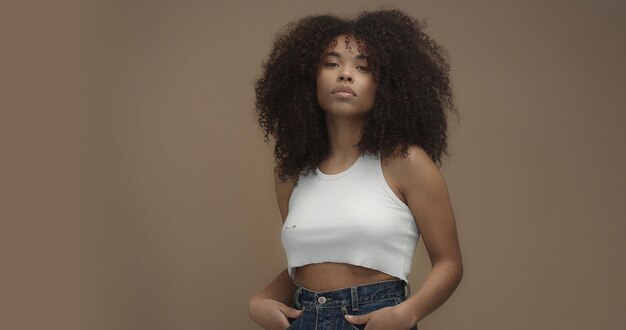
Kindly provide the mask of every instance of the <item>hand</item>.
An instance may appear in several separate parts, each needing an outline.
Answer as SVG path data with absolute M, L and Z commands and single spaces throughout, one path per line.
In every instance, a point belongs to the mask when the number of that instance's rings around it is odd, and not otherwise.
M 249 318 L 266 330 L 284 330 L 289 327 L 290 324 L 287 317 L 296 318 L 302 314 L 302 310 L 295 309 L 288 306 L 275 300 L 271 299 L 253 297 L 250 301 L 249 306 Z
M 366 324 L 365 330 L 382 330 L 399 329 L 408 330 L 415 326 L 417 322 L 414 318 L 410 310 L 406 309 L 406 305 L 401 304 L 399 305 L 382 308 L 370 313 L 362 315 L 346 315 L 346 320 L 353 324 Z

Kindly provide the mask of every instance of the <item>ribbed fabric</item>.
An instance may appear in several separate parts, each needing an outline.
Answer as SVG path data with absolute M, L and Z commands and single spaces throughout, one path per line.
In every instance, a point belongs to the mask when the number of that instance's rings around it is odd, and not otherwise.
M 340 173 L 328 175 L 316 169 L 315 173 L 300 177 L 299 182 L 292 192 L 289 203 L 289 212 L 281 231 L 281 240 L 287 256 L 289 275 L 295 280 L 295 267 L 314 263 L 331 262 L 347 263 L 377 270 L 407 281 L 419 234 L 414 218 L 408 206 L 397 197 L 384 179 L 380 157 L 371 155 L 361 155 L 351 167 Z

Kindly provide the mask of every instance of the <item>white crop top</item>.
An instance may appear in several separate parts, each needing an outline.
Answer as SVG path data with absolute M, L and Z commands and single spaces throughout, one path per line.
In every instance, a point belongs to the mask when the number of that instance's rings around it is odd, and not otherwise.
M 327 175 L 316 168 L 315 172 L 306 176 L 301 175 L 290 197 L 288 214 L 281 231 L 281 240 L 287 256 L 289 274 L 295 282 L 295 267 L 314 263 L 335 262 L 351 264 L 377 270 L 407 281 L 419 234 L 414 218 L 408 206 L 397 197 L 384 179 L 380 157 L 365 154 L 360 156 L 351 167 L 340 173 Z

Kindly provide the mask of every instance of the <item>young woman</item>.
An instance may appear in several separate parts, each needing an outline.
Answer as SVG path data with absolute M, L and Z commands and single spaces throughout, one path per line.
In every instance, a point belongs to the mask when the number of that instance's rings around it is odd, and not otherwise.
M 267 143 L 269 134 L 275 138 L 275 184 L 277 200 L 283 223 L 281 235 L 289 266 L 266 288 L 250 299 L 249 314 L 251 319 L 265 329 L 359 329 L 376 330 L 417 329 L 417 323 L 445 302 L 459 284 L 463 271 L 454 215 L 444 179 L 440 172 L 442 152 L 447 155 L 447 112 L 458 114 L 453 106 L 448 74 L 449 68 L 442 49 L 422 31 L 425 26 L 398 9 L 362 13 L 354 21 L 328 15 L 308 16 L 288 25 L 276 39 L 262 76 L 256 83 L 256 107 Z M 407 278 L 418 239 L 421 234 L 433 266 L 419 289 L 411 297 Z

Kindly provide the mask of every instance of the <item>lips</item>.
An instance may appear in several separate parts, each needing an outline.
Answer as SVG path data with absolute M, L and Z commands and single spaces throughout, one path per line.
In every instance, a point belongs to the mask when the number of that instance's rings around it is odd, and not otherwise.
M 337 87 L 330 92 L 333 94 L 341 92 L 348 93 L 349 93 L 355 96 L 356 96 L 356 94 L 353 89 L 349 88 L 351 87 L 344 86 L 341 86 Z

